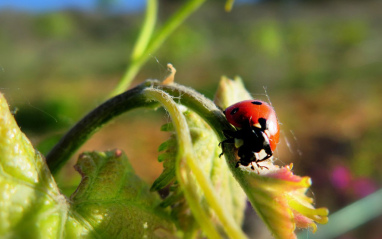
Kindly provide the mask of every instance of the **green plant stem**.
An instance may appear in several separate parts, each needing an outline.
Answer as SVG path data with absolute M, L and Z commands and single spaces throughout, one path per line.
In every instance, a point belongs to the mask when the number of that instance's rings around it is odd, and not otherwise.
M 206 0 L 190 0 L 182 6 L 180 10 L 175 13 L 165 24 L 158 33 L 158 34 L 155 35 L 153 39 L 149 44 L 145 52 L 147 54 L 148 54 L 152 53 L 158 49 L 170 34 L 174 32 L 174 30 L 178 28 L 185 20 L 203 4 Z
M 231 11 L 235 0 L 227 0 L 225 5 L 225 9 L 227 12 Z
M 137 43 L 136 45 L 139 50 L 134 50 L 133 56 L 129 66 L 126 71 L 124 75 L 116 87 L 111 94 L 111 97 L 121 93 L 127 89 L 132 81 L 138 73 L 143 64 L 147 61 L 149 55 L 154 53 L 174 30 L 185 21 L 185 19 L 189 16 L 201 6 L 206 0 L 190 0 L 182 6 L 180 10 L 175 13 L 165 24 L 153 38 L 148 43 Z M 148 40 L 145 38 L 152 34 L 142 34 L 142 38 L 146 41 Z M 150 29 L 150 23 L 145 24 L 145 28 Z M 146 18 L 153 18 L 150 14 L 150 16 Z M 137 39 L 140 40 L 141 36 Z M 145 44 L 147 47 L 144 49 Z M 146 31 L 149 32 L 149 30 Z
M 143 54 L 143 53 L 147 46 L 151 38 L 155 25 L 157 17 L 158 4 L 158 0 L 147 0 L 146 11 L 145 19 L 139 36 L 136 42 L 132 53 L 131 58 L 133 61 Z
M 213 102 L 194 90 L 178 84 L 166 85 L 161 85 L 160 81 L 149 80 L 126 92 L 116 96 L 108 100 L 96 108 L 77 123 L 57 144 L 47 155 L 46 159 L 49 167 L 52 172 L 57 172 L 82 144 L 96 132 L 107 122 L 117 116 L 129 110 L 140 107 L 154 107 L 158 105 L 152 102 L 147 102 L 143 92 L 144 88 L 155 87 L 164 91 L 174 97 L 178 97 L 180 102 L 196 112 L 214 129 L 221 141 L 225 138 L 221 130 L 230 130 L 232 127 L 225 118 L 221 110 L 217 108 Z M 232 156 L 230 163 L 231 169 L 235 169 L 235 160 Z M 227 146 L 227 153 L 234 147 Z
M 154 107 L 159 105 L 153 102 L 147 102 L 145 97 L 141 93 L 146 87 L 150 87 L 152 82 L 148 81 L 120 95 L 118 95 L 100 105 L 78 122 L 55 146 L 47 155 L 46 158 L 47 163 L 52 173 L 56 173 L 75 152 L 80 146 L 106 123 L 115 117 L 125 112 L 138 107 Z

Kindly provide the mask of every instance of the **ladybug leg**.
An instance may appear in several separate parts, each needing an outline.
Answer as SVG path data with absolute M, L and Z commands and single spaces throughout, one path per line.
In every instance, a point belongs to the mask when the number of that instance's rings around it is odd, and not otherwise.
M 264 140 L 263 144 L 263 148 L 266 154 L 267 154 L 264 158 L 256 160 L 256 165 L 261 169 L 265 168 L 268 169 L 269 169 L 268 167 L 259 165 L 259 162 L 264 161 L 272 157 L 273 155 L 273 153 L 270 147 L 269 140 L 267 136 L 266 136 L 264 132 L 262 132 Z
M 269 170 L 269 168 L 265 166 L 262 166 L 258 163 L 264 161 L 268 159 L 273 156 L 272 152 L 266 154 L 268 155 L 266 156 L 262 159 L 256 160 L 255 162 L 258 168 L 263 169 L 265 168 Z
M 225 137 L 229 139 L 232 138 L 236 138 L 240 135 L 238 135 L 238 131 L 224 130 L 223 129 L 223 133 Z
M 227 139 L 219 143 L 219 147 L 220 145 L 222 148 L 222 152 L 223 153 L 219 154 L 219 158 L 224 154 L 225 148 L 225 144 L 234 144 L 235 142 L 235 138 L 239 137 L 238 136 L 238 132 L 237 131 L 223 130 L 223 133 L 224 135 Z
M 227 144 L 232 144 L 236 141 L 235 140 L 234 138 L 231 138 L 224 140 L 220 142 L 218 146 L 221 146 L 224 150 L 224 145 Z
M 251 168 L 254 172 L 255 170 L 255 169 L 253 165 L 253 162 L 251 162 Z M 264 168 L 256 163 L 257 167 L 261 169 L 262 169 Z M 260 174 L 260 172 L 257 168 L 256 170 L 257 174 Z
M 255 161 L 257 162 L 263 161 L 267 159 L 268 159 L 273 156 L 273 153 L 270 147 L 269 140 L 265 133 L 263 131 L 262 134 L 264 139 L 263 146 L 263 148 L 264 150 L 267 155 L 262 159 L 259 159 Z
M 268 170 L 269 170 L 269 168 L 265 166 L 260 165 L 257 161 L 256 163 L 257 167 L 261 169 L 265 169 L 264 168 Z M 253 166 L 252 165 L 252 167 L 253 167 Z
M 256 160 L 256 162 L 261 162 L 266 160 L 273 156 L 272 152 L 271 154 L 269 154 L 262 159 Z
M 227 139 L 219 143 L 219 147 L 220 145 L 222 149 L 222 151 L 219 155 L 219 159 L 224 153 L 225 149 L 225 144 L 234 144 L 235 140 L 234 138 L 230 138 L 228 139 Z
M 251 164 L 251 169 L 254 170 L 255 170 L 254 165 L 253 167 L 253 162 L 249 163 Z M 256 164 L 257 164 L 257 163 L 256 162 Z

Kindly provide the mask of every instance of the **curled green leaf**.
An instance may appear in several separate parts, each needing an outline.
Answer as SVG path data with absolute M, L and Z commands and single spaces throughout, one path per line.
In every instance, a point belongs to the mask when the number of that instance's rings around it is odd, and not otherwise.
M 192 212 L 198 223 L 208 237 L 215 238 L 221 238 L 220 234 L 217 230 L 216 225 L 212 224 L 209 210 L 205 210 L 207 205 L 216 216 L 222 225 L 222 228 L 230 238 L 245 238 L 244 234 L 240 229 L 238 225 L 231 216 L 214 188 L 213 183 L 206 173 L 198 160 L 205 160 L 197 157 L 190 135 L 190 128 L 185 117 L 182 113 L 179 106 L 174 102 L 169 94 L 159 89 L 145 89 L 147 97 L 159 101 L 167 110 L 171 116 L 178 141 L 178 145 L 175 162 L 176 162 L 175 170 L 176 178 L 181 186 L 188 204 Z M 204 203 L 200 195 L 204 195 L 205 201 Z M 206 137 L 210 140 L 213 133 Z M 217 153 L 214 154 L 216 159 Z M 199 189 L 202 194 L 198 193 Z M 199 98 L 200 95 L 195 96 Z M 217 148 L 216 145 L 212 147 Z
M 218 146 L 218 141 L 211 127 L 199 116 L 195 113 L 183 107 L 183 114 L 189 127 L 195 156 L 195 160 L 200 167 L 209 178 L 213 186 L 220 199 L 220 203 L 224 205 L 227 215 L 232 215 L 238 225 L 242 224 L 243 217 L 246 199 L 245 195 L 232 175 L 224 161 L 218 157 L 221 150 Z M 170 139 L 161 145 L 160 148 L 166 151 L 159 156 L 159 161 L 164 160 L 164 169 L 161 175 L 153 184 L 152 190 L 160 190 L 176 180 L 175 173 L 175 160 L 177 152 L 177 144 L 175 131 Z M 195 229 L 189 225 L 194 225 L 193 218 L 188 217 L 184 197 L 182 190 L 177 183 L 176 187 L 172 187 L 169 197 L 165 199 L 164 207 L 173 206 L 174 217 L 183 222 L 180 226 L 183 226 L 183 230 Z M 213 211 L 208 205 L 204 196 L 199 188 L 198 190 L 200 201 L 206 211 L 210 211 L 210 220 L 215 220 Z

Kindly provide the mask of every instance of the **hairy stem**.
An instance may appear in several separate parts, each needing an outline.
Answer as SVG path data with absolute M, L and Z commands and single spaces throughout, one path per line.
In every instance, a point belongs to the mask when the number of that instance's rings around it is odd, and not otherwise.
M 220 140 L 224 140 L 223 129 L 228 130 L 232 128 L 225 118 L 222 112 L 217 108 L 213 102 L 197 92 L 184 86 L 175 84 L 167 85 L 163 85 L 158 81 L 147 81 L 132 89 L 114 97 L 103 103 L 84 117 L 68 132 L 46 156 L 47 163 L 52 173 L 56 173 L 75 152 L 79 147 L 106 123 L 115 117 L 123 113 L 138 107 L 153 107 L 159 104 L 152 102 L 148 102 L 146 98 L 143 94 L 143 90 L 149 87 L 154 87 L 162 90 L 169 94 L 173 97 L 178 98 L 180 103 L 183 104 L 196 112 L 214 129 Z M 234 167 L 234 161 L 231 166 Z
M 89 113 L 82 119 L 71 129 L 63 137 L 46 156 L 47 163 L 52 173 L 56 173 L 75 152 L 83 144 L 106 123 L 115 117 L 129 110 L 140 107 L 153 107 L 159 105 L 154 102 L 148 102 L 141 92 L 146 88 L 158 82 L 145 81 L 146 82 L 122 94 L 116 96 L 108 100 Z

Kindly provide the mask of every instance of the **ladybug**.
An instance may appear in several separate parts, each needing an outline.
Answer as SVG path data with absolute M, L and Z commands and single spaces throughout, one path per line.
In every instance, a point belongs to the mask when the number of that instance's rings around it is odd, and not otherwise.
M 235 144 L 235 146 L 238 150 L 238 155 L 240 159 L 237 163 L 236 168 L 240 165 L 247 166 L 251 163 L 251 167 L 254 171 L 253 162 L 260 168 L 267 168 L 267 167 L 259 165 L 259 162 L 271 158 L 279 140 L 279 125 L 274 108 L 265 102 L 258 100 L 245 100 L 232 105 L 223 111 L 229 123 L 235 127 L 236 131 L 223 130 L 223 132 L 227 139 L 221 142 L 222 152 L 219 156 L 220 158 L 224 153 L 224 145 L 228 143 Z

